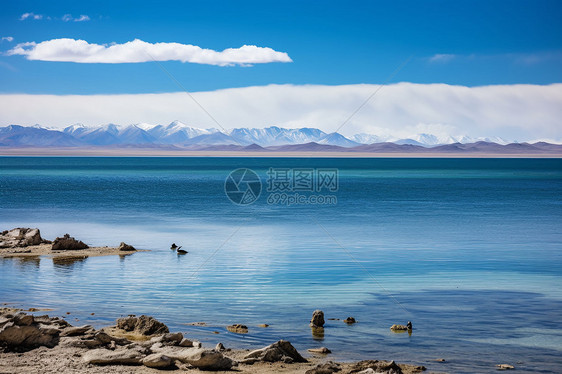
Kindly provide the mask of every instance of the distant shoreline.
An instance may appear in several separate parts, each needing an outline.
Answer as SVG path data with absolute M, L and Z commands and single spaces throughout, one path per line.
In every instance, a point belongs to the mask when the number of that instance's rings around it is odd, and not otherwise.
M 314 151 L 215 151 L 203 150 L 199 151 L 187 150 L 168 150 L 149 148 L 124 148 L 120 149 L 112 148 L 76 148 L 72 147 L 66 148 L 8 148 L 0 147 L 0 156 L 43 157 L 55 157 L 59 156 L 72 157 L 219 157 L 284 158 L 411 158 L 562 158 L 562 153 L 510 153 L 450 152 L 436 153 L 428 152 L 414 152 L 410 153 L 400 152 L 348 152 L 342 151 L 336 152 Z

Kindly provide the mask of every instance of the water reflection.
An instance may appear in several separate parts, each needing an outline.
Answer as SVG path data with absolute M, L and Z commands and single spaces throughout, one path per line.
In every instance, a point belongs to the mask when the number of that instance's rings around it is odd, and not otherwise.
M 52 259 L 55 271 L 61 271 L 65 273 L 75 270 L 78 267 L 82 268 L 82 266 L 88 258 L 88 256 L 79 256 L 75 257 L 53 257 Z
M 311 327 L 311 331 L 313 339 L 316 340 L 320 340 L 318 341 L 324 340 L 325 331 L 323 327 Z
M 21 256 L 23 257 L 19 257 L 15 258 L 17 266 L 27 270 L 28 269 L 32 268 L 36 270 L 38 270 L 40 266 L 40 257 L 38 256 Z

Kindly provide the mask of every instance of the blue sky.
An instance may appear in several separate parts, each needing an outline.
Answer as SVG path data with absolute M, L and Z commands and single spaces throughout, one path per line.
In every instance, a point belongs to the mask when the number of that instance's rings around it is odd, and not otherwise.
M 155 125 L 177 120 L 198 128 L 216 127 L 216 123 L 193 101 L 193 97 L 226 128 L 279 126 L 292 128 L 315 127 L 330 132 L 337 130 L 346 135 L 365 133 L 403 138 L 427 133 L 439 136 L 499 137 L 520 141 L 544 140 L 562 142 L 562 1 L 535 0 L 345 1 L 22 1 L 3 1 L 0 22 L 0 127 L 11 124 L 52 126 L 60 129 L 76 122 L 88 125 L 149 123 Z M 392 76 L 388 84 L 372 100 L 364 101 Z M 187 97 L 182 89 L 194 94 Z
M 62 38 L 81 39 L 95 44 L 124 43 L 138 38 L 148 43 L 171 42 L 194 45 L 219 51 L 248 44 L 287 53 L 293 62 L 277 62 L 240 66 L 219 66 L 171 61 L 160 62 L 190 91 L 206 91 L 226 88 L 273 84 L 309 84 L 332 85 L 384 82 L 409 56 L 414 56 L 391 82 L 438 83 L 471 86 L 525 83 L 542 85 L 562 81 L 562 1 L 281 1 L 272 2 L 256 1 L 111 1 L 77 2 L 17 1 L 3 2 L 0 18 L 0 37 L 12 37 L 13 41 L 3 40 L 0 49 L 5 52 L 22 42 L 39 42 Z M 4 55 L 0 56 L 0 91 L 4 93 L 55 94 L 150 93 L 178 91 L 178 87 L 155 62 L 102 64 L 27 60 L 24 55 Z M 23 14 L 31 12 L 43 18 L 19 20 Z M 74 22 L 81 15 L 88 15 L 89 21 Z M 74 20 L 62 21 L 64 14 L 71 14 Z

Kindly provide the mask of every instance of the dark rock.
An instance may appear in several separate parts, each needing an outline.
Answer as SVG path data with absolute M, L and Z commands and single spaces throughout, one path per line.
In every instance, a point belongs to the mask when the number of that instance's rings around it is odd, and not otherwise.
M 28 315 L 24 313 L 17 313 L 12 319 L 12 320 L 15 325 L 22 326 L 29 326 L 34 323 L 34 319 L 33 315 Z
M 354 317 L 350 317 L 346 318 L 343 322 L 345 322 L 347 324 L 353 324 L 357 322 Z
M 136 251 L 136 249 L 134 247 L 123 242 L 121 242 L 118 248 L 119 251 Z
M 194 346 L 194 342 L 191 340 L 184 338 L 179 342 L 178 346 L 183 347 L 192 347 Z
M 151 335 L 168 333 L 169 331 L 168 327 L 162 323 L 153 318 L 145 315 L 141 315 L 140 317 L 130 316 L 123 318 L 117 319 L 116 324 L 117 328 L 127 331 L 133 331 L 139 334 L 144 335 Z
M 86 244 L 73 238 L 69 234 L 65 234 L 62 238 L 58 237 L 53 241 L 51 250 L 77 250 L 90 248 Z
M 313 368 L 306 371 L 305 374 L 330 374 L 341 371 L 342 370 L 339 364 L 330 361 L 323 364 L 320 364 Z
M 61 334 L 61 337 L 72 336 L 76 336 L 85 334 L 87 332 L 93 332 L 94 328 L 90 325 L 83 325 L 85 326 L 75 327 L 71 326 L 63 330 Z
M 323 311 L 319 310 L 315 310 L 313 313 L 312 318 L 310 324 L 311 327 L 323 327 L 325 323 Z
M 28 316 L 21 313 L 7 319 L 9 321 L 4 321 L 0 330 L 0 345 L 4 347 L 8 350 L 19 351 L 27 351 L 41 346 L 45 346 L 51 348 L 57 345 L 59 341 L 60 329 L 45 324 L 37 323 L 32 316 Z
M 271 362 L 283 362 L 287 363 L 298 362 L 307 362 L 291 344 L 290 342 L 282 340 L 279 341 L 261 349 L 255 350 L 247 354 L 244 358 L 246 360 L 250 359 L 251 360 Z

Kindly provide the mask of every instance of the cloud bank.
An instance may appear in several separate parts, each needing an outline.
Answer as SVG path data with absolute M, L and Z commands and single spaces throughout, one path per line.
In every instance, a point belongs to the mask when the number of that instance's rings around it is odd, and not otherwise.
M 497 136 L 509 140 L 526 141 L 540 139 L 562 141 L 562 84 L 540 85 L 501 85 L 476 87 L 454 86 L 443 84 L 422 84 L 400 83 L 386 86 L 353 117 L 340 131 L 344 135 L 366 133 L 404 138 L 413 134 L 426 133 L 442 136 Z M 373 93 L 378 85 L 354 85 L 332 86 L 310 85 L 271 85 L 192 93 L 195 98 L 224 128 L 245 127 L 261 128 L 275 125 L 291 128 L 310 126 L 332 133 Z M 195 127 L 208 128 L 217 126 L 183 91 L 174 93 L 113 95 L 28 95 L 8 94 L 0 95 L 0 127 L 11 124 L 30 125 L 39 124 L 61 128 L 74 123 L 93 125 L 112 123 L 125 125 L 135 123 L 167 124 L 176 119 Z
M 137 39 L 121 44 L 96 44 L 81 40 L 64 38 L 45 41 L 39 43 L 33 42 L 20 43 L 6 53 L 10 55 L 23 55 L 29 60 L 87 63 L 136 63 L 152 61 L 166 61 L 173 60 L 185 62 L 223 66 L 242 65 L 277 62 L 293 62 L 286 52 L 279 52 L 267 47 L 260 47 L 253 45 L 245 45 L 239 48 L 229 48 L 222 51 L 211 50 L 188 44 L 172 43 L 150 43 Z

